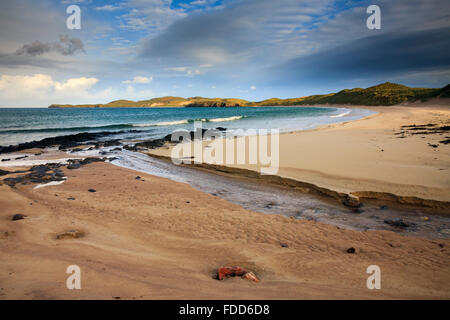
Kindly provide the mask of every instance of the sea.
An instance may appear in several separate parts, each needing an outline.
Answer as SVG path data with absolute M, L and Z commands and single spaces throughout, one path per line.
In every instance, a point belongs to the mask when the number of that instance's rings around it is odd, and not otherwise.
M 178 129 L 193 130 L 195 121 L 200 121 L 203 128 L 225 127 L 230 130 L 237 129 L 278 129 L 280 132 L 311 129 L 321 125 L 358 119 L 371 114 L 371 110 L 321 107 L 227 107 L 225 108 L 63 108 L 59 109 L 43 108 L 0 108 L 0 146 L 7 146 L 55 136 L 74 134 L 84 132 L 123 132 L 118 138 L 136 140 L 143 140 L 160 138 Z

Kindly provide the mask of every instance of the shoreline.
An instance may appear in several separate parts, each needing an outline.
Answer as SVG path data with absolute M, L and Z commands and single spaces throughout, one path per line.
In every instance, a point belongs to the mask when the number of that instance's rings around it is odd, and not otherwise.
M 256 171 L 247 169 L 237 168 L 221 165 L 203 163 L 201 164 L 181 164 L 182 166 L 193 167 L 213 173 L 217 174 L 222 173 L 228 174 L 232 176 L 239 177 L 249 178 L 259 182 L 282 187 L 286 187 L 294 189 L 304 193 L 312 193 L 334 199 L 340 203 L 345 203 L 350 200 L 354 202 L 355 209 L 359 205 L 366 201 L 374 200 L 383 203 L 389 202 L 401 205 L 409 205 L 416 208 L 427 209 L 431 210 L 431 213 L 450 216 L 450 201 L 442 201 L 430 199 L 426 199 L 413 196 L 402 196 L 385 192 L 367 191 L 358 191 L 347 193 L 319 186 L 311 183 L 277 175 L 263 175 Z M 143 154 L 172 163 L 172 158 L 164 155 L 159 155 L 147 152 L 143 152 Z M 353 206 L 349 206 L 351 209 Z
M 352 169 L 348 166 L 340 166 L 344 169 L 339 173 L 335 170 L 331 172 L 325 172 L 312 163 L 314 161 L 330 163 L 325 161 L 327 157 L 333 156 L 333 151 L 324 156 L 320 151 L 311 149 L 316 153 L 306 168 L 298 164 L 291 153 L 280 151 L 280 170 L 276 175 L 282 179 L 292 180 L 312 186 L 317 190 L 326 189 L 326 193 L 343 194 L 363 198 L 377 198 L 381 200 L 396 200 L 401 203 L 405 203 L 439 207 L 448 213 L 450 212 L 450 183 L 441 177 L 438 184 L 431 179 L 425 184 L 418 183 L 418 178 L 411 177 L 412 170 L 406 170 L 404 175 L 399 174 L 395 180 L 388 174 L 385 179 L 378 179 L 364 168 L 365 162 L 361 161 L 358 165 L 362 171 L 366 170 L 361 177 L 348 174 Z M 283 140 L 289 140 L 289 146 L 293 145 L 302 137 L 304 142 L 300 146 L 304 149 L 308 148 L 308 144 L 320 144 L 320 139 L 325 140 L 330 139 L 331 135 L 339 134 L 347 130 L 350 134 L 344 134 L 341 140 L 350 139 L 360 131 L 378 130 L 377 135 L 370 133 L 375 139 L 382 140 L 378 151 L 384 153 L 383 145 L 391 144 L 394 149 L 398 147 L 400 143 L 392 142 L 394 136 L 386 131 L 401 130 L 402 125 L 410 124 L 419 119 L 425 123 L 429 119 L 428 115 L 438 112 L 440 117 L 444 117 L 442 123 L 448 123 L 450 119 L 450 109 L 446 106 L 414 105 L 416 106 L 383 107 L 357 106 L 353 108 L 364 108 L 376 112 L 361 119 L 324 125 L 308 130 L 300 130 L 280 133 L 281 150 L 283 146 Z M 428 146 L 433 145 L 437 135 L 425 137 L 432 140 L 420 148 L 421 156 L 430 158 L 430 152 L 437 162 L 432 168 L 450 170 L 450 154 L 448 146 L 442 144 L 443 155 L 432 154 L 434 148 Z M 172 146 L 167 146 L 157 149 L 149 150 L 143 153 L 153 156 L 169 159 Z M 231 173 L 236 169 L 250 170 L 258 172 L 261 167 L 253 165 L 227 165 L 220 165 L 219 170 L 227 170 Z M 359 152 L 361 156 L 370 162 L 364 155 L 366 151 L 372 155 L 380 157 L 374 150 L 367 150 L 368 134 L 364 135 L 358 142 L 360 148 L 367 148 Z M 398 166 L 405 162 L 402 158 L 403 154 L 401 152 L 389 159 L 394 165 L 384 166 L 394 174 Z M 394 125 L 381 123 L 393 115 L 400 118 L 405 117 L 405 113 L 422 113 L 415 119 L 393 119 Z M 402 145 L 406 140 L 414 149 L 419 144 L 412 135 L 406 139 L 402 139 Z M 203 163 L 204 168 L 217 169 L 217 165 Z M 283 159 L 289 159 L 288 164 L 283 169 Z M 203 142 L 203 151 L 209 142 Z M 433 178 L 438 178 L 439 174 L 433 174 Z M 384 170 L 380 166 L 376 171 Z M 343 186 L 349 183 L 354 186 Z M 320 133 L 321 137 L 314 137 Z M 405 167 L 412 166 L 408 163 Z

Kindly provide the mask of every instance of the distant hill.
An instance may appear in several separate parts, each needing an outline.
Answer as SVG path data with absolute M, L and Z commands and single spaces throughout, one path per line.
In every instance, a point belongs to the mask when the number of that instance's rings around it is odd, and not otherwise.
M 286 99 L 273 98 L 261 101 L 251 102 L 241 99 L 227 98 L 229 99 L 196 97 L 186 98 L 169 96 L 140 101 L 120 100 L 113 101 L 106 104 L 74 105 L 62 105 L 52 104 L 48 108 L 64 108 L 75 107 L 79 108 L 86 107 L 94 108 L 115 107 L 160 107 L 171 106 L 175 107 L 179 106 L 188 107 L 225 107 L 248 106 L 272 106 L 313 105 L 320 105 L 331 104 L 335 105 L 346 104 L 376 106 L 382 105 L 384 106 L 395 105 L 404 102 L 425 101 L 431 98 L 450 98 L 450 85 L 440 88 L 413 88 L 398 84 L 388 82 L 364 89 L 360 88 L 349 89 L 345 89 L 335 93 L 307 96 L 298 98 Z
M 84 108 L 88 107 L 93 108 L 98 108 L 131 107 L 162 107 L 169 106 L 176 107 L 180 106 L 187 107 L 232 107 L 248 105 L 248 101 L 240 99 L 233 99 L 211 98 L 197 97 L 185 98 L 179 97 L 167 96 L 165 97 L 155 98 L 147 100 L 138 101 L 120 100 L 113 101 L 106 104 L 78 105 L 65 105 L 53 104 L 48 107 L 51 108 Z

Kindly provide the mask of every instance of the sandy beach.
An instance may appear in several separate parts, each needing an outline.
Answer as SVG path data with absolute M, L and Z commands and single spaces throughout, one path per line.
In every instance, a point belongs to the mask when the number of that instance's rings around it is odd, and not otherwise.
M 322 223 L 250 211 L 211 194 L 198 191 L 189 185 L 119 167 L 103 162 L 94 162 L 70 171 L 65 165 L 60 168 L 66 179 L 61 184 L 34 189 L 35 183 L 8 185 L 3 179 L 25 174 L 8 174 L 1 176 L 0 193 L 0 299 L 450 299 L 450 240 L 433 240 L 401 235 L 390 231 L 353 231 Z M 346 193 L 374 192 L 439 201 L 441 205 L 449 200 L 449 180 L 450 146 L 440 143 L 447 135 L 433 134 L 396 137 L 402 125 L 448 124 L 450 112 L 446 106 L 372 108 L 379 113 L 366 119 L 308 131 L 285 134 L 280 138 L 280 175 Z M 219 281 L 213 278 L 219 267 L 236 265 L 251 271 L 261 280 L 257 283 L 237 277 Z M 65 283 L 68 276 L 65 269 L 70 265 L 79 265 L 82 273 L 82 290 L 68 290 Z M 381 270 L 381 290 L 368 290 L 366 268 L 377 264 Z M 171 149 L 159 149 L 151 152 L 157 155 L 166 155 Z M 25 214 L 25 219 L 11 221 L 14 214 Z M 27 168 L 0 167 L 4 170 L 13 171 Z M 59 158 L 71 157 L 61 151 Z M 57 159 L 59 155 L 50 153 L 51 159 Z M 427 144 L 440 144 L 436 149 Z
M 407 203 L 426 204 L 427 200 L 446 201 L 445 208 L 450 200 L 450 146 L 441 142 L 449 139 L 450 133 L 441 132 L 437 133 L 416 134 L 427 130 L 409 130 L 403 126 L 435 124 L 437 127 L 450 125 L 450 109 L 446 103 L 437 104 L 417 104 L 413 106 L 375 107 L 353 107 L 357 108 L 367 108 L 378 113 L 360 120 L 329 125 L 311 130 L 280 134 L 279 142 L 279 171 L 276 175 L 312 184 L 319 187 L 364 198 L 391 199 Z M 247 163 L 240 165 L 227 163 L 226 167 L 243 169 L 260 172 L 261 165 L 249 165 L 247 157 Z M 148 154 L 165 157 L 171 157 L 172 147 L 152 150 Z M 203 149 L 212 143 L 203 140 Z M 429 201 L 427 205 L 434 206 L 433 202 Z M 224 150 L 223 160 L 227 155 Z

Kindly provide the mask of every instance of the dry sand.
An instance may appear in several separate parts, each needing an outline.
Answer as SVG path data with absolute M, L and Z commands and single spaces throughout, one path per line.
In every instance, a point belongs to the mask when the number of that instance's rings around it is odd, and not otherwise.
M 178 299 L 384 299 L 450 298 L 450 240 L 431 240 L 401 236 L 391 231 L 351 231 L 320 223 L 252 212 L 214 196 L 195 190 L 189 185 L 139 173 L 142 179 L 136 179 L 137 173 L 105 163 L 92 163 L 75 170 L 63 169 L 68 178 L 63 184 L 35 189 L 34 185 L 0 186 L 0 299 Z M 448 117 L 448 110 L 431 110 L 394 107 L 391 113 L 382 113 L 369 119 L 312 131 L 283 135 L 283 139 L 303 150 L 302 163 L 294 150 L 282 150 L 282 155 L 292 155 L 282 162 L 282 173 L 306 179 L 300 172 L 321 172 L 305 176 L 318 183 L 317 176 L 324 177 L 323 183 L 352 190 L 360 184 L 388 188 L 402 184 L 412 186 L 397 191 L 414 192 L 415 185 L 432 197 L 441 199 L 448 188 L 448 171 L 443 171 L 438 175 L 433 170 L 441 167 L 448 170 L 448 146 L 441 146 L 436 151 L 425 144 L 436 137 L 395 139 L 391 130 L 402 124 L 421 123 Z M 254 283 L 238 277 L 219 281 L 212 277 L 219 266 L 238 265 L 256 273 L 262 282 Z M 69 264 L 81 267 L 81 290 L 68 290 L 65 283 L 68 276 L 65 272 Z M 381 290 L 366 289 L 366 270 L 369 265 L 378 265 L 381 269 Z M 78 230 L 83 236 L 79 238 L 57 239 L 57 235 L 68 230 Z M 23 220 L 11 221 L 11 217 L 18 213 L 27 215 Z M 315 163 L 311 156 L 321 157 L 322 164 Z M 348 183 L 339 182 L 338 176 L 348 177 Z M 354 254 L 345 252 L 350 247 L 357 248 Z M 323 154 L 334 155 L 332 160 Z M 383 170 L 390 170 L 390 176 Z
M 16 190 L 5 185 L 0 185 L 0 253 L 0 299 L 111 299 L 116 296 L 125 299 L 287 299 L 337 298 L 341 299 L 416 298 L 450 298 L 450 240 L 435 241 L 402 236 L 386 231 L 360 232 L 340 229 L 329 225 L 248 211 L 217 197 L 194 190 L 191 186 L 162 178 L 140 174 L 144 181 L 136 180 L 136 172 L 104 163 L 88 164 L 77 170 L 66 170 L 68 179 L 64 184 L 33 190 L 31 185 L 18 186 Z M 239 265 L 254 271 L 262 281 L 258 284 L 237 278 L 220 281 L 211 278 L 216 268 L 225 265 Z M 66 267 L 74 264 L 80 266 L 82 271 L 82 290 L 66 290 Z M 367 290 L 366 285 L 366 267 L 374 264 L 380 266 L 382 275 L 382 290 Z M 84 233 L 83 237 L 75 239 L 55 239 L 58 233 L 74 229 Z M 28 215 L 24 220 L 10 221 L 15 212 Z M 355 255 L 345 252 L 350 247 L 356 248 Z M 97 189 L 95 193 L 88 192 L 89 188 Z M 288 248 L 280 247 L 283 242 Z

